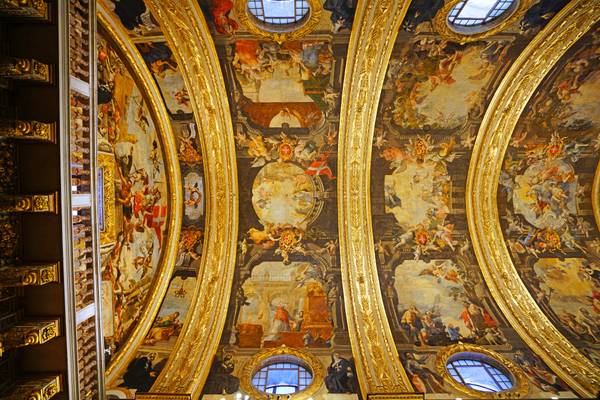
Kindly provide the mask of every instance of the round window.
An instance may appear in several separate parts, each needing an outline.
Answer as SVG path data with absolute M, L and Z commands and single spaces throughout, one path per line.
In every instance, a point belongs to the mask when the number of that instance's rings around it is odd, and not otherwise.
M 513 389 L 513 379 L 508 371 L 498 362 L 492 358 L 478 353 L 464 352 L 455 354 L 449 358 L 446 364 L 446 368 L 451 377 L 458 383 L 476 391 L 483 392 L 501 392 Z
M 313 380 L 313 375 L 308 365 L 300 359 L 294 356 L 288 355 L 283 355 L 279 356 L 274 356 L 267 359 L 262 363 L 262 367 L 253 374 L 252 379 L 252 384 L 256 390 L 267 394 L 284 395 L 293 394 L 304 390 L 309 387 Z
M 452 27 L 457 28 L 462 32 L 466 28 L 484 26 L 504 16 L 515 8 L 516 0 L 463 0 L 455 4 L 448 14 L 448 22 Z M 466 30 L 464 33 L 468 33 Z
M 256 18 L 263 23 L 280 27 L 291 24 L 296 24 L 305 18 L 309 13 L 310 8 L 308 0 L 247 0 L 248 11 Z

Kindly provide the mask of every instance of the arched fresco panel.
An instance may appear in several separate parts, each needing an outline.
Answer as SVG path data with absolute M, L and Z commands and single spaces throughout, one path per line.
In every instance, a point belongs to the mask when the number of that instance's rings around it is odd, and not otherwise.
M 102 3 L 103 9 L 109 10 L 113 23 L 125 29 L 159 88 L 163 103 L 169 115 L 176 145 L 183 192 L 182 204 L 175 205 L 183 210 L 183 217 L 177 250 L 172 277 L 168 277 L 169 285 L 156 317 L 140 344 L 132 353 L 120 371 L 112 371 L 110 368 L 122 341 L 105 334 L 105 361 L 113 379 L 108 383 L 112 387 L 131 391 L 148 391 L 171 355 L 189 309 L 196 284 L 196 277 L 202 253 L 204 229 L 205 199 L 203 161 L 200 145 L 200 135 L 205 134 L 197 126 L 193 117 L 182 76 L 176 61 L 159 27 L 147 8 L 140 2 L 127 0 L 118 2 L 106 1 Z M 115 100 L 109 97 L 111 84 L 100 77 L 99 93 L 105 93 L 108 99 L 105 108 L 111 111 L 109 115 L 100 114 L 101 121 L 105 119 L 109 131 L 114 119 Z M 135 142 L 134 154 L 139 151 L 145 158 L 132 162 L 134 171 L 147 164 L 155 165 L 152 156 L 157 150 L 135 147 L 141 143 Z M 133 113 L 132 121 L 143 126 L 152 122 L 146 110 Z M 99 53 L 99 66 L 105 66 L 108 77 L 114 69 L 113 65 Z M 130 307 L 130 312 L 140 312 L 140 307 Z M 122 112 L 120 107 L 116 103 L 116 109 Z
M 526 13 L 523 19 L 497 36 L 465 44 L 449 42 L 434 31 L 431 21 L 444 2 L 415 2 L 411 5 L 392 54 L 383 88 L 373 141 L 371 180 L 371 199 L 375 248 L 384 304 L 400 356 L 415 390 L 434 396 L 449 393 L 458 395 L 436 370 L 437 353 L 446 346 L 459 342 L 476 344 L 499 352 L 523 369 L 531 383 L 529 397 L 571 394 L 568 388 L 532 353 L 506 321 L 487 288 L 472 250 L 465 213 L 465 181 L 474 141 L 487 105 L 503 75 L 513 60 L 547 21 L 537 17 L 542 13 L 549 17 L 559 10 L 565 2 L 545 2 L 543 7 L 535 6 Z
M 504 236 L 516 268 L 533 297 L 552 323 L 596 364 L 600 365 L 600 237 L 594 221 L 591 190 L 600 152 L 600 146 L 598 106 L 600 102 L 600 59 L 598 55 L 600 27 L 596 26 L 567 52 L 543 81 L 525 109 L 515 129 L 503 162 L 498 195 L 499 209 Z
M 237 392 L 245 363 L 262 349 L 286 346 L 300 349 L 316 356 L 326 369 L 331 366 L 336 352 L 349 366 L 353 361 L 346 323 L 339 265 L 337 210 L 337 140 L 341 87 L 351 19 L 339 24 L 341 12 L 350 17 L 354 11 L 347 6 L 338 5 L 339 10 L 324 12 L 316 31 L 301 39 L 280 44 L 259 39 L 244 31 L 231 11 L 233 1 L 200 1 L 212 29 L 226 82 L 236 137 L 240 214 L 239 237 L 237 263 L 227 319 L 220 346 L 204 389 L 206 395 Z M 329 368 L 331 377 L 323 382 L 317 395 L 329 393 L 358 393 L 355 371 L 344 371 L 334 378 L 335 368 Z

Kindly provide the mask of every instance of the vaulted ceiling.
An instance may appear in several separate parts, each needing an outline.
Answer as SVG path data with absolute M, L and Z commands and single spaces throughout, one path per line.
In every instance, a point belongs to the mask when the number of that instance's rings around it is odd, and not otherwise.
M 501 357 L 523 374 L 522 397 L 593 396 L 600 388 L 600 182 L 600 144 L 598 110 L 600 91 L 600 3 L 595 1 L 521 0 L 508 18 L 490 31 L 463 36 L 447 28 L 445 15 L 457 1 L 325 1 L 312 1 L 310 29 L 289 36 L 264 33 L 247 18 L 245 3 L 220 0 L 102 0 L 98 2 L 100 36 L 98 57 L 100 160 L 106 171 L 104 192 L 108 224 L 102 228 L 103 278 L 103 328 L 107 352 L 107 385 L 114 396 L 131 396 L 133 392 L 212 394 L 250 392 L 248 372 L 261 355 L 283 345 L 311 356 L 326 369 L 335 354 L 352 364 L 352 376 L 342 382 L 330 377 L 313 393 L 426 393 L 433 396 L 471 396 L 444 376 L 444 357 L 459 341 Z M 135 374 L 136 363 L 151 359 L 155 376 L 141 381 Z

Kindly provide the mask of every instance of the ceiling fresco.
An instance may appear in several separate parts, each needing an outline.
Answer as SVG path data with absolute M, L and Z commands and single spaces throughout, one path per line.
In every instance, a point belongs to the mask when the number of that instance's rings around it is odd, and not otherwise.
M 591 189 L 600 154 L 599 119 L 597 110 L 600 99 L 599 49 L 600 39 L 600 26 L 596 26 L 568 51 L 545 78 L 523 112 L 512 137 L 503 162 L 498 199 L 503 232 L 514 263 L 534 299 L 556 327 L 596 365 L 600 365 L 600 269 L 600 236 L 593 216 Z
M 531 9 L 522 20 L 499 35 L 466 44 L 452 43 L 433 30 L 431 20 L 444 2 L 437 2 L 435 7 L 418 1 L 412 3 L 394 48 L 381 95 L 378 116 L 374 134 L 371 173 L 371 198 L 375 249 L 386 313 L 403 363 L 415 390 L 431 394 L 454 393 L 436 370 L 436 353 L 445 346 L 459 342 L 476 344 L 497 351 L 524 369 L 531 383 L 530 395 L 541 396 L 556 395 L 569 389 L 527 347 L 505 319 L 487 289 L 472 249 L 465 214 L 465 184 L 471 153 L 483 114 L 496 87 L 513 60 L 564 2 L 547 2 L 547 8 Z
M 232 0 L 198 0 L 212 33 L 226 88 L 235 138 L 239 209 L 237 257 L 223 332 L 209 332 L 221 339 L 202 392 L 206 395 L 232 394 L 240 390 L 246 364 L 260 352 L 285 345 L 315 356 L 327 372 L 317 396 L 336 394 L 360 395 L 345 306 L 338 232 L 338 140 L 342 91 L 356 1 L 323 1 L 324 11 L 315 31 L 298 40 L 277 43 L 255 37 L 236 17 Z M 574 396 L 571 389 L 536 356 L 509 324 L 486 285 L 472 247 L 466 216 L 465 187 L 472 150 L 487 107 L 506 71 L 534 37 L 568 0 L 548 0 L 533 4 L 521 19 L 494 36 L 464 44 L 450 41 L 434 29 L 433 20 L 445 1 L 413 0 L 395 42 L 380 97 L 370 167 L 372 220 L 375 254 L 383 304 L 401 362 L 415 390 L 437 399 L 460 394 L 437 371 L 437 356 L 448 346 L 462 341 L 496 351 L 521 368 L 530 382 L 528 397 Z M 142 0 L 100 0 L 114 22 L 126 31 L 158 88 L 175 137 L 183 198 L 181 204 L 170 204 L 162 144 L 139 89 L 108 38 L 100 35 L 98 54 L 99 76 L 99 164 L 104 167 L 105 225 L 102 229 L 103 326 L 110 386 L 128 394 L 149 391 L 174 355 L 186 318 L 193 314 L 202 277 L 199 272 L 204 242 L 206 199 L 201 138 L 212 134 L 196 124 L 182 70 L 158 24 Z M 521 278 L 551 322 L 595 363 L 600 366 L 600 236 L 592 211 L 591 188 L 600 153 L 600 140 L 597 133 L 600 76 L 598 70 L 600 30 L 596 27 L 566 53 L 535 93 L 520 120 L 504 160 L 497 202 L 506 241 Z M 183 214 L 174 268 L 155 320 L 131 352 L 119 354 L 143 312 L 150 287 L 157 283 L 169 207 L 181 207 Z M 120 356 L 127 359 L 115 367 Z
M 232 393 L 240 389 L 241 370 L 251 357 L 262 350 L 284 345 L 312 353 L 330 370 L 322 393 L 358 393 L 347 329 L 339 266 L 336 171 L 337 163 L 337 137 L 343 69 L 353 12 L 352 8 L 337 6 L 333 13 L 325 11 L 316 31 L 300 40 L 279 44 L 258 39 L 245 31 L 230 12 L 234 3 L 227 1 L 200 2 L 211 25 L 227 86 L 236 139 L 240 210 L 238 257 L 229 309 L 220 347 L 204 389 L 205 394 Z M 340 372 L 331 367 L 336 353 L 349 368 Z
M 184 81 L 172 53 L 158 26 L 142 2 L 138 1 L 124 1 L 116 2 L 106 1 L 102 5 L 112 13 L 113 23 L 123 27 L 144 61 L 162 96 L 161 102 L 168 112 L 175 140 L 183 193 L 182 205 L 183 215 L 174 267 L 165 296 L 154 321 L 122 370 L 118 371 L 110 386 L 131 391 L 148 391 L 170 355 L 181 330 L 195 290 L 197 272 L 202 254 L 204 227 L 205 200 L 203 162 L 199 135 L 204 133 L 197 128 L 191 109 Z M 124 249 L 142 247 L 148 240 L 137 239 L 136 226 L 130 225 L 134 235 L 131 243 L 124 246 L 121 242 L 105 247 L 113 259 L 119 259 L 120 267 L 114 267 L 117 282 L 132 284 L 141 279 L 137 270 L 146 271 L 148 281 L 154 271 L 143 267 L 144 260 L 138 253 L 130 259 L 114 254 Z M 109 371 L 123 344 L 128 338 L 126 334 L 116 335 L 105 334 L 106 364 Z M 142 159 L 134 159 L 132 173 L 145 168 L 151 173 L 154 167 L 151 155 L 157 153 L 150 148 L 146 151 L 138 146 L 140 142 L 130 141 L 134 155 L 138 150 L 146 156 Z M 129 319 L 133 313 L 143 310 L 142 303 L 132 303 L 137 299 L 144 299 L 136 292 L 123 299 L 123 314 Z M 127 106 L 115 100 L 113 84 L 99 79 L 100 91 L 105 90 L 110 106 L 123 113 Z M 141 211 L 146 210 L 146 194 L 138 196 L 139 189 L 134 186 L 132 191 L 134 216 L 138 197 Z M 143 125 L 148 122 L 148 113 L 136 113 L 134 108 L 130 113 L 134 116 L 134 123 Z M 110 297 L 109 282 L 104 282 L 103 274 L 103 295 Z M 151 376 L 141 373 L 148 364 L 153 372 Z M 102 53 L 99 51 L 99 66 L 103 65 Z M 112 316 L 107 312 L 103 320 L 110 321 Z M 158 198 L 165 202 L 168 196 L 164 193 Z M 152 223 L 160 219 L 155 216 L 147 219 Z M 115 68 L 107 65 L 107 74 Z M 117 184 L 117 193 L 121 187 Z M 135 97 L 129 96 L 133 102 Z

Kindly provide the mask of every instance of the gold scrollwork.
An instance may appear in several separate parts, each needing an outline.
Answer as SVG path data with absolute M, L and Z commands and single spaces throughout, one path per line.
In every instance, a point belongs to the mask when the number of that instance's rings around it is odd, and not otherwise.
M 484 347 L 460 342 L 446 347 L 437 353 L 436 358 L 436 368 L 438 372 L 453 388 L 474 398 L 486 399 L 507 398 L 505 399 L 523 398 L 529 393 L 529 382 L 527 377 L 523 371 L 512 362 L 496 352 Z M 500 365 L 512 375 L 512 381 L 513 385 L 511 389 L 504 391 L 495 393 L 478 391 L 470 388 L 458 382 L 450 375 L 446 366 L 451 357 L 465 352 L 472 353 L 477 353 L 491 359 Z
M 283 345 L 280 347 L 264 350 L 256 354 L 245 363 L 240 375 L 240 385 L 244 393 L 248 394 L 252 399 L 267 399 L 267 394 L 256 389 L 252 383 L 253 376 L 258 370 L 267 365 L 268 361 L 273 359 L 281 362 L 286 360 L 282 357 L 291 356 L 297 359 L 307 367 L 312 372 L 312 382 L 307 388 L 294 394 L 293 399 L 304 400 L 309 398 L 316 393 L 323 384 L 325 376 L 325 369 L 322 364 L 316 357 L 309 353 L 298 349 L 289 347 Z
M 103 186 L 103 197 L 102 201 L 103 213 L 103 228 L 100 232 L 100 245 L 112 244 L 116 239 L 117 235 L 115 221 L 115 203 L 115 180 L 116 162 L 113 154 L 98 152 L 97 155 L 97 160 L 98 170 L 102 172 Z
M 294 24 L 284 25 L 283 28 L 264 23 L 251 14 L 247 6 L 247 1 L 235 1 L 236 17 L 250 32 L 260 37 L 280 43 L 299 39 L 314 31 L 321 19 L 323 8 L 320 0 L 308 0 L 310 10 L 306 18 Z
M 3 343 L 5 348 L 9 349 L 34 345 L 43 344 L 55 338 L 60 334 L 59 327 L 60 322 L 57 318 L 53 320 L 49 320 L 25 322 L 19 323 L 10 327 L 7 331 L 0 333 L 0 339 Z
M 140 394 L 136 393 L 135 399 L 138 400 L 191 400 L 191 396 L 188 394 L 170 394 L 150 393 L 146 393 Z
M 27 381 L 20 382 L 13 392 L 12 392 L 2 399 L 9 400 L 21 400 L 25 399 L 30 400 L 48 400 L 63 390 L 62 377 L 61 375 L 53 375 L 55 376 L 40 377 Z
M 52 83 L 52 75 L 50 66 L 34 59 L 20 58 L 5 58 L 0 64 L 0 77 L 19 80 L 28 80 L 46 83 Z
M 238 227 L 238 189 L 234 132 L 226 91 L 220 64 L 211 34 L 197 0 L 147 0 L 146 4 L 160 25 L 167 41 L 172 49 L 190 96 L 196 122 L 201 132 L 200 141 L 204 165 L 206 198 L 205 231 L 202 256 L 198 270 L 198 280 L 184 325 L 169 359 L 153 386 L 152 391 L 166 393 L 191 393 L 193 398 L 198 398 L 210 369 L 213 357 L 216 353 L 225 322 L 235 268 Z
M 16 139 L 22 139 L 46 141 L 52 143 L 56 143 L 56 123 L 46 123 L 35 121 L 29 121 L 17 120 L 15 121 L 4 121 L 0 126 L 0 136 L 8 137 Z
M 564 7 L 530 43 L 515 61 L 501 82 L 488 107 L 479 130 L 469 166 L 466 188 L 466 207 L 469 230 L 474 250 L 484 278 L 494 299 L 513 328 L 535 353 L 539 355 L 550 368 L 574 390 L 584 397 L 595 397 L 600 386 L 600 370 L 558 331 L 539 307 L 520 278 L 504 240 L 497 207 L 497 194 L 503 159 L 513 132 L 526 105 L 540 83 L 567 50 L 600 20 L 600 1 L 574 0 L 567 3 Z
M 164 163 L 166 172 L 169 194 L 166 237 L 164 241 L 162 252 L 151 288 L 147 294 L 144 309 L 140 311 L 141 318 L 132 329 L 131 333 L 114 357 L 106 372 L 106 383 L 109 387 L 119 376 L 133 357 L 151 326 L 159 310 L 162 300 L 165 296 L 174 267 L 182 220 L 183 209 L 177 205 L 183 203 L 183 188 L 177 154 L 177 148 L 168 112 L 165 107 L 158 87 L 139 52 L 118 22 L 112 20 L 110 11 L 104 7 L 103 2 L 98 2 L 97 14 L 99 25 L 108 39 L 118 51 L 120 57 L 126 66 L 140 91 L 148 108 L 164 150 Z
M 388 0 L 370 1 L 364 0 L 358 2 L 351 35 L 345 74 L 340 115 L 338 173 L 338 216 L 341 269 L 348 329 L 363 397 L 368 393 L 409 393 L 414 391 L 400 360 L 384 309 L 375 258 L 370 198 L 370 170 L 364 166 L 371 165 L 372 140 L 379 98 L 392 49 L 402 21 L 410 4 L 409 0 L 403 1 Z
M 13 287 L 37 285 L 39 286 L 59 281 L 59 263 L 53 263 L 51 264 L 47 264 L 31 266 L 6 267 L 0 268 L 0 287 Z
M 592 207 L 595 220 L 597 228 L 600 232 L 600 160 L 595 172 L 591 195 L 592 199 Z
M 0 0 L 0 15 L 14 17 L 20 17 L 35 18 L 47 20 L 49 19 L 49 8 L 47 3 L 43 0 Z
M 448 18 L 449 12 L 462 0 L 451 0 L 444 5 L 436 14 L 433 20 L 434 30 L 447 40 L 463 43 L 480 40 L 503 31 L 521 18 L 531 6 L 537 2 L 537 0 L 517 0 L 517 4 L 508 9 L 505 14 L 500 16 L 495 20 L 480 26 L 465 27 L 464 30 L 460 27 L 451 27 Z
M 25 212 L 34 213 L 52 213 L 56 214 L 58 212 L 57 193 L 49 193 L 51 194 L 19 195 L 5 195 L 0 197 L 0 212 L 9 213 L 21 213 Z

